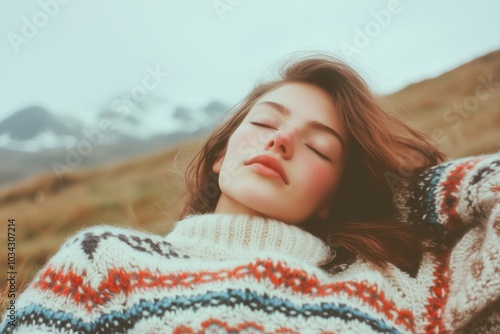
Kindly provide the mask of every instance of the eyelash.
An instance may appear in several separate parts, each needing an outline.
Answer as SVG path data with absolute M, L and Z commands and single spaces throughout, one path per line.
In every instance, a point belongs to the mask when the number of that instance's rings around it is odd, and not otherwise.
M 271 126 L 264 124 L 256 122 L 251 122 L 249 123 L 257 126 L 259 126 L 264 127 L 272 129 L 275 129 L 271 127 Z
M 307 145 L 306 146 L 308 147 L 323 159 L 330 162 L 331 160 L 326 156 L 315 149 L 314 148 Z
M 321 158 L 324 160 L 331 162 L 331 160 L 326 156 L 318 151 L 312 147 L 308 145 L 306 145 L 307 147 L 315 153 Z M 250 124 L 267 128 L 274 129 L 274 128 L 268 125 L 256 122 L 250 122 Z

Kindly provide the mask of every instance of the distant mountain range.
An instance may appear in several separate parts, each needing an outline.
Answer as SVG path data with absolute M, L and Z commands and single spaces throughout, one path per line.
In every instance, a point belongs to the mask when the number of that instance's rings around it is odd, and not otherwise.
M 43 108 L 36 106 L 23 109 L 17 112 L 0 122 L 0 136 L 8 136 L 10 139 L 20 141 L 28 141 L 35 138 L 44 132 L 50 131 L 56 135 L 65 136 L 74 134 L 74 129 L 73 129 L 66 125 L 55 116 Z M 8 141 L 4 144 L 7 145 Z
M 75 116 L 58 116 L 39 106 L 32 106 L 18 111 L 0 122 L 0 157 L 2 161 L 0 168 L 0 186 L 16 182 L 28 176 L 53 169 L 53 163 L 67 164 L 68 156 L 74 152 L 81 153 L 77 168 L 103 165 L 145 154 L 167 149 L 187 140 L 196 140 L 211 130 L 216 120 L 230 108 L 223 103 L 215 100 L 199 110 L 194 110 L 179 106 L 175 107 L 167 105 L 157 106 L 150 111 L 141 113 L 134 117 L 119 118 L 113 111 L 104 110 L 89 124 L 82 121 Z M 108 131 L 101 130 L 102 123 L 110 125 Z

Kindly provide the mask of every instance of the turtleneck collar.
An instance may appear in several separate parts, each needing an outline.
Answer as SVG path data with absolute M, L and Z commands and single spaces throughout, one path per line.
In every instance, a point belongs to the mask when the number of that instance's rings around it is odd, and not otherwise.
M 306 262 L 316 266 L 328 261 L 331 257 L 328 247 L 322 240 L 296 226 L 287 224 L 281 221 L 269 218 L 240 214 L 209 213 L 203 214 L 189 215 L 175 224 L 171 232 L 165 239 L 175 247 L 186 251 L 189 255 L 209 259 L 225 260 L 242 257 L 255 256 L 259 253 L 263 255 L 280 254 L 293 257 L 298 260 Z

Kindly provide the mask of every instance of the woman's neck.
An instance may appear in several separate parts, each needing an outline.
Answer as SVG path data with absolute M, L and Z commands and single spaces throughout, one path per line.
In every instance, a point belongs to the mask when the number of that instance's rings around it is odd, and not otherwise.
M 248 207 L 228 196 L 223 193 L 221 193 L 214 211 L 214 213 L 221 214 L 227 214 L 236 215 L 245 214 L 251 216 L 264 216 L 263 214 L 252 209 Z

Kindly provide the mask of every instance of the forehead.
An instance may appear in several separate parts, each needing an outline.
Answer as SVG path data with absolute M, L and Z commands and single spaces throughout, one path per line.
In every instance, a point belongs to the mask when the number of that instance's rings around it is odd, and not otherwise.
M 338 131 L 343 137 L 347 135 L 343 125 L 338 111 L 331 96 L 321 88 L 312 84 L 306 83 L 287 83 L 261 96 L 255 103 L 250 114 L 256 113 L 262 110 L 273 110 L 268 106 L 259 103 L 266 101 L 276 102 L 286 107 L 291 113 L 291 117 L 304 120 L 304 121 L 313 120 L 318 121 Z

